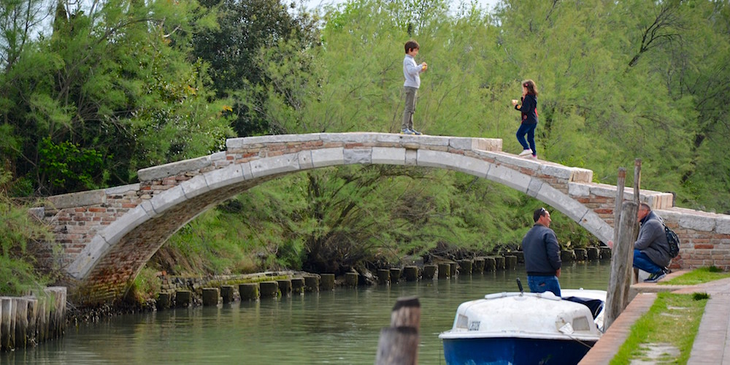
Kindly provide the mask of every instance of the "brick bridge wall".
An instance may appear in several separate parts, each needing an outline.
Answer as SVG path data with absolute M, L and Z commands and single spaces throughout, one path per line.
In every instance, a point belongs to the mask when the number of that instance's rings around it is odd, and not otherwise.
M 616 186 L 592 183 L 592 170 L 568 167 L 546 161 L 524 159 L 501 151 L 501 140 L 494 139 L 399 135 L 374 133 L 344 133 L 337 134 L 285 135 L 229 139 L 226 151 L 198 158 L 141 170 L 138 174 L 141 183 L 107 189 L 50 197 L 47 206 L 33 209 L 34 213 L 52 225 L 57 242 L 64 250 L 58 262 L 66 268 L 71 299 L 82 304 L 109 301 L 120 297 L 143 266 L 173 233 L 208 208 L 264 182 L 283 175 L 321 167 L 352 164 L 389 164 L 451 169 L 491 180 L 514 188 L 540 200 L 569 216 L 603 241 L 612 239 Z M 682 238 L 681 253 L 674 265 L 688 268 L 712 264 L 730 270 L 730 216 L 674 208 L 672 194 L 644 190 L 640 199 L 651 205 Z M 634 199 L 628 190 L 625 199 Z M 46 258 L 50 259 L 50 251 L 46 251 Z

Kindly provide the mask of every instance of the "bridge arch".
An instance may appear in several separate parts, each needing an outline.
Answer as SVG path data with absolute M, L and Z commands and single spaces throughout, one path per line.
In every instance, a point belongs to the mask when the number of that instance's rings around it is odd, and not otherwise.
M 344 133 L 336 134 L 284 135 L 228 139 L 226 151 L 203 157 L 146 169 L 138 171 L 141 183 L 105 191 L 106 200 L 125 195 L 130 201 L 130 208 L 107 225 L 98 227 L 80 252 L 72 257 L 66 270 L 74 285 L 77 298 L 83 302 L 107 301 L 121 296 L 146 263 L 171 235 L 195 217 L 216 204 L 264 182 L 284 175 L 331 166 L 365 164 L 380 164 L 429 167 L 458 171 L 506 185 L 544 202 L 568 216 L 601 240 L 606 241 L 612 238 L 613 229 L 607 221 L 607 207 L 613 203 L 607 200 L 594 205 L 586 192 L 595 188 L 590 170 L 568 167 L 544 161 L 524 159 L 501 151 L 501 139 L 401 135 L 378 133 Z

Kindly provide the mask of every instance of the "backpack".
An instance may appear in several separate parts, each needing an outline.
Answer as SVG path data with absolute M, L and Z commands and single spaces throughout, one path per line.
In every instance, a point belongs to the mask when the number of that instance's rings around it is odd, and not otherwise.
M 680 240 L 676 233 L 665 225 L 664 224 L 664 229 L 668 244 L 670 257 L 673 258 L 677 257 L 679 253 Z

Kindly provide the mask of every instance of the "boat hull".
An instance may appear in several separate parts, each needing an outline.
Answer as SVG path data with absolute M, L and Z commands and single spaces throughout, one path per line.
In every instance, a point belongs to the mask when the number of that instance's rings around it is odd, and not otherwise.
M 505 337 L 499 338 L 444 339 L 443 343 L 445 359 L 448 365 L 460 365 L 465 364 L 474 365 L 543 364 L 577 364 L 585 355 L 595 343 L 595 341 L 583 341 L 548 339 L 514 338 Z

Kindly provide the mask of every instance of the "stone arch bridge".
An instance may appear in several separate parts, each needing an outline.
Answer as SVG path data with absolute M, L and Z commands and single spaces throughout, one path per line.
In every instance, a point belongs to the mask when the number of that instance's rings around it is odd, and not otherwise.
M 526 159 L 501 151 L 502 139 L 402 135 L 381 133 L 337 133 L 332 134 L 281 135 L 228 139 L 226 151 L 202 157 L 140 170 L 138 184 L 50 197 L 46 206 L 32 209 L 33 213 L 52 225 L 56 240 L 63 248 L 62 263 L 66 273 L 71 296 L 75 302 L 89 304 L 112 301 L 123 295 L 143 266 L 173 233 L 204 211 L 225 200 L 273 178 L 301 171 L 331 166 L 359 164 L 384 164 L 438 168 L 458 171 L 503 184 L 536 198 L 567 215 L 604 242 L 612 238 L 616 186 L 592 183 L 592 170 L 564 166 L 546 161 Z M 673 194 L 642 190 L 640 199 L 650 204 L 682 238 L 681 253 L 673 265 L 683 267 L 714 265 L 730 270 L 730 216 L 708 213 L 673 207 Z M 626 199 L 633 199 L 631 189 L 626 189 Z

